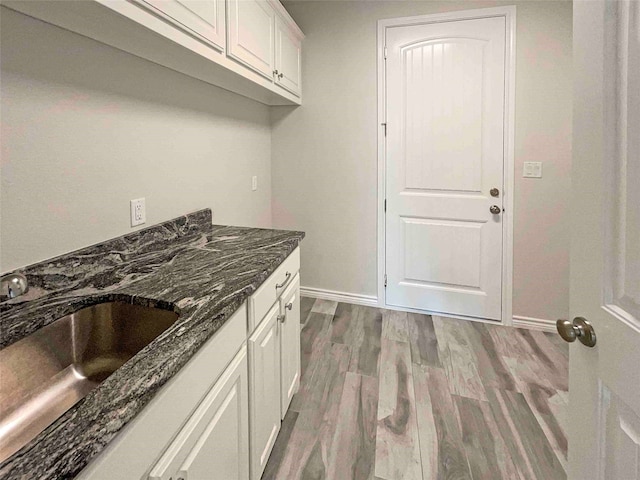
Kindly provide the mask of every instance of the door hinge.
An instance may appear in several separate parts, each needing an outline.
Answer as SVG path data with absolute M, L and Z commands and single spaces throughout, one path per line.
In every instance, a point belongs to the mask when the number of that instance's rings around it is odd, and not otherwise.
M 384 212 L 388 211 L 387 210 L 387 201 L 385 198 L 384 203 Z
M 387 49 L 387 48 L 385 45 L 383 50 L 384 54 L 384 58 L 386 61 L 388 52 Z
M 384 277 L 384 286 L 386 289 L 387 285 L 387 274 L 385 274 Z
M 381 126 L 385 127 L 384 128 L 384 135 L 386 138 L 387 134 L 387 123 L 385 122 L 386 123 L 381 123 Z

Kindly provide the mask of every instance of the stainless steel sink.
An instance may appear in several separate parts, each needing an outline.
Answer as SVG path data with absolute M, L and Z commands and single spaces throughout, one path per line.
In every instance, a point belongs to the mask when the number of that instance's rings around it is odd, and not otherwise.
M 0 351 L 0 463 L 9 457 L 41 432 L 175 322 L 178 316 L 175 312 L 119 302 L 109 302 L 88 307 L 60 319 Z

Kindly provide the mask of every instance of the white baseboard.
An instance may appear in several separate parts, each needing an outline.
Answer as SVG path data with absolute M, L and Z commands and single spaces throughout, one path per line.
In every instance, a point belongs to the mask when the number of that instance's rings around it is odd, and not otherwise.
M 513 320 L 512 324 L 514 327 L 523 328 L 533 329 L 552 332 L 556 332 L 556 322 L 553 320 L 536 318 L 532 317 L 518 316 L 513 316 Z
M 328 300 L 368 306 L 374 307 L 378 307 L 378 298 L 373 295 L 366 295 L 335 291 L 310 287 L 300 287 L 300 292 L 301 296 Z M 513 316 L 512 325 L 513 327 L 539 330 L 551 332 L 556 332 L 555 320 L 521 316 Z M 498 322 L 472 318 L 448 315 L 436 312 L 430 312 L 387 306 L 385 308 L 429 314 L 484 322 L 492 324 L 500 324 Z
M 340 302 L 376 307 L 378 306 L 378 300 L 376 296 L 365 295 L 343 292 L 307 287 L 300 287 L 300 294 L 307 297 L 316 298 Z

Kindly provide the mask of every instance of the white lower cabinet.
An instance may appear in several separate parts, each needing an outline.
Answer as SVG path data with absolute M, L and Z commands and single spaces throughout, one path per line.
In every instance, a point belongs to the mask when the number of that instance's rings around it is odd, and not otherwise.
M 222 376 L 201 403 L 150 473 L 149 480 L 197 480 L 201 479 L 244 480 L 249 479 L 248 456 L 249 441 L 248 434 L 248 379 L 246 347 L 243 347 Z
M 76 480 L 142 480 L 149 479 L 220 480 L 247 479 L 249 474 L 248 375 L 247 348 L 247 307 L 243 305 L 194 355 L 184 367 L 160 389 L 146 407 L 113 438 L 102 452 L 91 461 L 77 476 Z
M 300 383 L 300 348 L 299 249 L 296 249 L 273 273 L 248 300 L 249 310 L 244 303 L 222 327 L 156 395 L 149 403 L 76 478 L 82 480 L 249 480 L 260 480 L 281 427 L 281 422 Z
M 249 360 L 250 450 L 251 480 L 260 480 L 279 432 L 281 423 L 300 384 L 300 311 L 299 250 L 296 249 L 251 297 L 249 304 L 256 327 L 248 342 Z
M 280 400 L 281 406 L 280 411 L 283 420 L 294 394 L 298 391 L 300 383 L 300 297 L 299 292 L 300 288 L 299 275 L 296 275 L 291 284 L 283 294 L 280 300 L 281 323 L 280 334 L 280 358 L 281 386 Z
M 280 406 L 280 358 L 279 305 L 276 303 L 267 314 L 248 341 L 249 357 L 250 395 L 250 419 L 251 479 L 259 480 L 264 470 L 281 425 Z

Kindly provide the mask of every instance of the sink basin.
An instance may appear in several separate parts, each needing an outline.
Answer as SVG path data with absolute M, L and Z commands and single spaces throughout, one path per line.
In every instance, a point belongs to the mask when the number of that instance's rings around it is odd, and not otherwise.
M 178 316 L 175 312 L 119 302 L 109 302 L 91 306 L 59 319 L 0 351 L 0 463 L 6 459 L 35 437 L 175 322 Z

